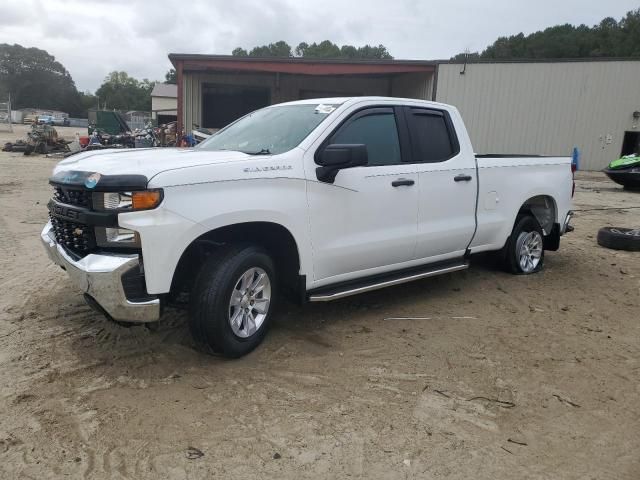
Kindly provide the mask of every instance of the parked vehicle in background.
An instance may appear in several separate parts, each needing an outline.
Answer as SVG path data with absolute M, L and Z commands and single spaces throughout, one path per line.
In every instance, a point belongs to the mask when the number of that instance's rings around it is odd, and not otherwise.
M 67 117 L 54 117 L 53 121 L 53 125 L 58 126 L 69 126 L 70 124 L 69 118 Z
M 38 117 L 37 115 L 33 114 L 29 115 L 25 115 L 23 119 L 23 124 L 27 124 L 26 125 L 37 123 Z
M 54 117 L 50 115 L 41 115 L 37 117 L 37 124 L 40 125 L 48 125 L 53 126 L 54 124 Z
M 51 260 L 63 267 L 91 305 L 116 321 L 146 323 L 159 321 L 163 306 L 188 297 L 190 331 L 203 350 L 236 358 L 249 352 L 263 340 L 279 297 L 286 294 L 303 301 L 328 301 L 392 285 L 468 268 L 471 255 L 494 251 L 506 269 L 515 274 L 532 274 L 542 269 L 545 250 L 558 250 L 561 236 L 570 229 L 574 173 L 570 157 L 475 155 L 462 118 L 455 107 L 432 102 L 380 97 L 358 97 L 298 101 L 259 109 L 228 126 L 193 149 L 124 150 L 81 153 L 57 164 L 50 181 L 55 193 L 49 204 L 50 220 L 40 235 Z

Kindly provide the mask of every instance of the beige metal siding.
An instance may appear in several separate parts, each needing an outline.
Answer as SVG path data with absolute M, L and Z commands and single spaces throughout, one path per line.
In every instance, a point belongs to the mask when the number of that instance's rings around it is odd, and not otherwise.
M 583 62 L 523 63 L 468 64 L 463 75 L 463 64 L 439 64 L 436 92 L 437 101 L 454 105 L 461 111 L 476 151 L 480 153 L 528 153 L 554 155 L 570 155 L 574 145 L 581 150 L 581 169 L 598 170 L 620 155 L 624 132 L 636 130 L 639 126 L 632 116 L 634 110 L 640 110 L 640 61 L 588 61 Z
M 392 90 L 391 95 L 395 97 L 410 98 L 425 100 L 431 100 L 432 96 L 433 74 L 429 73 L 410 73 L 406 74 L 400 75 L 392 78 Z
M 151 96 L 152 104 L 152 112 L 160 110 L 166 110 L 160 113 L 160 115 L 177 115 L 177 98 L 163 97 L 157 97 Z M 154 119 L 156 114 L 152 113 Z

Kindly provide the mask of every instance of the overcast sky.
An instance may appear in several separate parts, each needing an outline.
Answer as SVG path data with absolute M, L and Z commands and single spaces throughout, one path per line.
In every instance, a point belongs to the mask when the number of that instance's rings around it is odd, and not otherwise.
M 169 52 L 186 53 L 229 54 L 237 45 L 247 48 L 283 39 L 294 47 L 301 41 L 314 42 L 329 39 L 341 45 L 384 44 L 396 59 L 445 59 L 466 49 L 481 50 L 498 37 L 521 32 L 530 33 L 552 25 L 565 23 L 593 25 L 608 15 L 618 19 L 628 11 L 640 6 L 638 0 L 352 0 L 184 0 L 0 0 L 0 42 L 45 49 L 69 70 L 79 89 L 94 91 L 109 71 L 123 70 L 140 79 L 163 80 L 165 72 L 172 66 L 166 57 Z

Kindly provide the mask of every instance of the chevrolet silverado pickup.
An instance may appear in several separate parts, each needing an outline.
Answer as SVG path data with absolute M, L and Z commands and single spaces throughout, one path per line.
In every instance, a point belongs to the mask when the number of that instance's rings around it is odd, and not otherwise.
M 476 155 L 457 108 L 428 101 L 379 97 L 357 97 L 295 101 L 257 110 L 232 123 L 195 148 L 94 151 L 76 154 L 58 163 L 50 180 L 54 195 L 48 205 L 50 220 L 40 235 L 51 260 L 62 267 L 90 304 L 115 322 L 148 323 L 159 321 L 164 307 L 181 301 L 189 306 L 188 325 L 197 345 L 206 351 L 236 358 L 249 352 L 264 339 L 278 299 L 288 294 L 302 301 L 321 302 L 468 268 L 470 255 L 493 251 L 507 270 L 516 274 L 532 274 L 542 269 L 545 250 L 558 250 L 561 235 L 571 230 L 573 170 L 570 157 Z

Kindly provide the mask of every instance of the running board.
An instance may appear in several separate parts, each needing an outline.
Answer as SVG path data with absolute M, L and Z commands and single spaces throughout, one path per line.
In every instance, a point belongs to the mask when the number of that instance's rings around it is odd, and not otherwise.
M 458 261 L 454 263 L 441 263 L 412 269 L 358 280 L 338 285 L 323 287 L 314 291 L 308 292 L 308 300 L 311 302 L 326 302 L 391 286 L 462 270 L 467 269 L 470 265 L 466 262 Z

